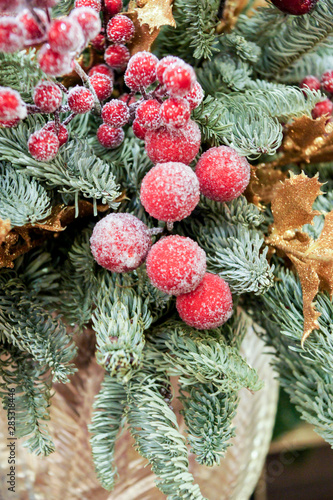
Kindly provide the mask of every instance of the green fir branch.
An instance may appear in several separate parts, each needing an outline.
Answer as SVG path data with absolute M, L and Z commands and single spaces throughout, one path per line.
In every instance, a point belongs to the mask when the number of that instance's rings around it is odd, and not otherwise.
M 226 114 L 226 110 L 223 106 L 220 101 L 208 95 L 203 102 L 193 111 L 193 120 L 196 121 L 200 128 L 202 136 L 202 142 L 206 142 L 212 146 L 217 146 L 221 144 L 227 131 L 231 130 L 232 123 L 225 118 Z

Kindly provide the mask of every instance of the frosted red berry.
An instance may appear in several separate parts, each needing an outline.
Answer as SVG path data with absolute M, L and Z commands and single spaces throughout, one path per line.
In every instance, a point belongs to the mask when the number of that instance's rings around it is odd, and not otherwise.
M 156 76 L 160 83 L 164 84 L 163 76 L 166 69 L 170 67 L 173 63 L 181 63 L 182 61 L 181 59 L 175 56 L 167 56 L 162 58 L 159 62 L 157 66 L 156 72 Z
M 25 34 L 24 25 L 17 19 L 13 17 L 0 17 L 0 52 L 12 53 L 17 51 L 21 49 L 24 45 L 25 38 Z
M 120 12 L 121 12 L 123 8 L 123 4 L 122 0 L 104 0 L 104 6 L 106 10 L 106 11 L 110 16 L 114 16 Z
M 196 81 L 196 76 L 194 71 L 192 67 L 184 62 L 181 61 L 173 64 L 164 71 L 163 76 L 163 82 L 165 85 L 170 96 L 175 97 L 182 97 L 189 93 L 192 89 Z
M 285 13 L 293 15 L 302 15 L 310 13 L 313 9 L 318 1 L 319 0 L 272 0 L 272 3 L 280 10 Z
M 329 93 L 333 93 L 333 70 L 327 70 L 329 71 L 324 72 L 321 78 L 321 85 L 324 91 L 325 91 Z
M 188 121 L 191 113 L 189 103 L 184 99 L 170 98 L 163 102 L 161 107 L 160 114 L 162 124 L 168 127 L 175 128 L 179 128 L 184 126 Z
M 145 51 L 140 52 L 132 56 L 128 63 L 127 69 L 125 73 L 125 82 L 128 87 L 133 91 L 137 90 L 141 88 L 146 88 L 150 85 L 156 81 L 156 69 L 158 62 L 157 57 L 150 53 Z
M 52 49 L 58 52 L 65 53 L 69 52 L 74 51 L 83 43 L 83 34 L 82 30 L 80 26 L 77 22 L 70 18 L 64 18 L 62 19 L 58 19 L 53 21 L 48 32 L 48 40 L 50 45 Z
M 129 120 L 130 116 L 128 106 L 122 101 L 117 99 L 113 99 L 105 104 L 102 109 L 102 118 L 105 123 L 113 127 L 121 127 L 126 124 Z
M 150 100 L 143 101 L 138 107 L 136 111 L 136 119 L 144 128 L 149 129 L 155 129 L 159 127 L 161 123 L 160 117 L 160 113 L 161 105 L 157 100 L 149 99 Z
M 119 70 L 125 68 L 130 58 L 130 53 L 126 46 L 121 44 L 116 44 L 108 47 L 105 52 L 104 57 L 105 61 L 111 68 Z
M 37 131 L 31 135 L 28 141 L 28 148 L 30 153 L 32 157 L 39 161 L 49 161 L 55 157 L 59 149 L 59 141 L 57 137 L 54 132 L 47 130 L 42 129 Z
M 137 119 L 135 119 L 132 124 L 132 127 L 134 135 L 138 138 L 142 140 L 144 140 L 148 130 L 147 128 L 143 127 Z
M 89 7 L 96 11 L 96 12 L 100 12 L 101 8 L 101 1 L 99 0 L 75 0 L 75 8 L 85 7 Z
M 0 127 L 5 128 L 12 128 L 18 125 L 18 123 L 21 121 L 18 117 L 17 119 L 9 120 L 0 120 Z
M 22 4 L 25 3 L 21 0 L 11 0 L 11 2 L 10 2 L 7 0 L 0 0 L 0 13 L 14 13 L 18 11 L 22 6 Z
M 88 74 L 90 77 L 97 73 L 103 74 L 110 77 L 113 81 L 114 75 L 113 70 L 106 65 L 104 64 L 99 64 L 94 66 L 90 69 Z
M 101 145 L 106 148 L 113 149 L 119 146 L 123 142 L 124 138 L 124 132 L 122 128 L 115 128 L 105 124 L 102 124 L 97 131 L 97 138 Z
M 199 285 L 194 291 L 178 296 L 176 302 L 176 308 L 182 320 L 190 326 L 199 329 L 207 329 L 216 328 L 222 325 L 232 316 L 233 310 L 233 304 L 232 297 L 229 286 L 221 277 L 207 272 Z
M 100 220 L 95 226 L 90 241 L 91 250 L 94 257 L 98 264 L 111 271 L 119 273 L 132 271 L 140 266 L 145 260 L 151 245 L 151 239 L 148 227 L 141 221 L 133 215 L 125 213 L 116 214 L 112 213 Z
M 196 242 L 189 238 L 177 235 L 172 235 L 163 238 L 153 245 L 147 257 L 146 266 L 148 276 L 154 286 L 165 293 L 176 296 L 193 291 L 201 283 L 206 271 L 206 253 Z
M 49 44 L 44 44 L 38 53 L 38 60 L 40 68 L 47 74 L 53 76 L 60 76 L 69 72 L 70 72 L 71 68 L 70 69 L 71 59 L 68 53 L 61 53 L 52 49 Z
M 312 75 L 308 75 L 301 81 L 300 86 L 301 88 L 305 88 L 307 87 L 312 91 L 316 91 L 321 89 L 321 85 L 320 80 L 316 77 Z
M 84 87 L 80 86 L 75 86 L 69 91 L 68 96 L 68 104 L 71 110 L 75 113 L 79 114 L 83 114 L 90 111 L 94 104 L 94 98 L 92 92 L 88 89 Z
M 201 134 L 198 126 L 194 121 L 190 120 L 183 128 L 176 130 L 169 130 L 163 127 L 156 130 L 149 130 L 145 138 L 145 146 L 147 155 L 153 163 L 166 162 L 170 161 L 177 162 L 181 162 L 187 164 L 191 163 L 199 152 L 201 141 Z
M 110 77 L 100 73 L 94 73 L 89 79 L 91 84 L 94 89 L 99 100 L 103 101 L 111 96 L 113 89 L 113 83 Z
M 62 102 L 62 93 L 59 87 L 55 83 L 48 81 L 41 81 L 34 89 L 33 98 L 35 105 L 38 106 L 43 113 L 53 113 L 57 109 L 58 109 Z
M 318 102 L 315 106 L 312 111 L 312 118 L 315 119 L 325 115 L 332 115 L 333 109 L 333 103 L 328 98 L 324 100 L 319 102 Z
M 250 166 L 245 157 L 241 157 L 234 149 L 227 146 L 212 147 L 201 156 L 196 166 L 195 172 L 199 180 L 201 193 L 210 199 L 221 202 L 227 202 L 236 198 L 242 194 L 248 185 L 250 178 Z
M 91 39 L 91 44 L 94 48 L 96 50 L 99 52 L 104 52 L 105 46 L 105 40 L 106 42 L 105 36 L 101 33 L 99 33 L 92 41 Z
M 22 100 L 20 94 L 16 91 L 10 88 L 6 87 L 0 87 L 0 119 L 6 121 L 10 120 L 23 119 L 27 116 L 27 109 L 25 104 Z
M 23 24 L 25 32 L 25 38 L 28 43 L 39 39 L 43 37 L 47 20 L 46 15 L 44 11 L 40 9 L 35 9 L 38 16 L 41 21 L 38 23 L 35 17 L 31 13 L 28 9 L 24 9 L 17 17 L 18 21 L 19 21 Z
M 89 41 L 93 39 L 100 33 L 101 29 L 101 21 L 99 15 L 96 11 L 89 7 L 79 7 L 81 8 L 74 9 L 71 13 L 70 18 L 74 20 L 79 24 L 81 28 L 86 41 Z
M 109 40 L 115 43 L 125 43 L 130 41 L 133 36 L 135 31 L 135 27 L 133 23 L 130 18 L 124 15 L 120 14 L 111 18 L 107 25 L 107 36 Z
M 47 131 L 53 132 L 57 137 L 59 142 L 59 146 L 61 146 L 67 142 L 69 134 L 67 129 L 64 125 L 60 124 L 59 127 L 58 133 L 56 132 L 55 123 L 54 121 L 50 121 L 45 125 L 44 126 L 42 130 Z
M 184 99 L 189 103 L 190 107 L 191 111 L 192 110 L 199 106 L 202 101 L 204 97 L 204 92 L 201 86 L 197 81 L 190 92 L 184 96 Z
M 200 192 L 198 179 L 192 169 L 188 166 L 182 163 L 172 162 L 158 164 L 149 171 L 145 176 L 142 182 L 140 193 L 141 202 L 147 212 L 153 217 L 159 220 L 169 222 L 179 221 L 189 216 L 199 202 Z

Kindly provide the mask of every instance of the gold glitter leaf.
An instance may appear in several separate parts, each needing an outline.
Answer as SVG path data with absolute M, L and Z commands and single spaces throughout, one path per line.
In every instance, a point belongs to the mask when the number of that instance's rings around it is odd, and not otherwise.
M 11 228 L 10 221 L 9 219 L 4 220 L 0 219 L 0 244 L 4 241 Z

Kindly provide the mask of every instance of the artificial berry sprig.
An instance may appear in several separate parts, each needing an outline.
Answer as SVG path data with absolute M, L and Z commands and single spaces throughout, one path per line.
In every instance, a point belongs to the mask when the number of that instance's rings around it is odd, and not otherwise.
M 312 118 L 316 119 L 322 116 L 327 116 L 328 120 L 332 120 L 333 108 L 333 104 L 332 100 L 333 92 L 333 70 L 327 70 L 322 74 L 320 79 L 315 76 L 311 75 L 306 76 L 300 83 L 300 88 L 304 89 L 308 89 L 312 91 L 316 91 L 321 90 L 327 94 L 327 98 L 322 101 L 318 102 L 315 106 L 312 111 Z

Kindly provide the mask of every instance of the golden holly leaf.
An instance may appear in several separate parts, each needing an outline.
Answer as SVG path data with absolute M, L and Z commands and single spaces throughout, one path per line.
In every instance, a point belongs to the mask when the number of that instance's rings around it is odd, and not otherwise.
M 329 292 L 332 298 L 333 292 L 333 211 L 327 214 L 325 218 L 325 224 L 319 237 L 315 241 L 306 233 L 301 230 L 304 224 L 313 223 L 314 216 L 321 213 L 313 210 L 312 206 L 317 196 L 321 193 L 320 189 L 321 185 L 317 176 L 311 179 L 302 174 L 296 176 L 292 175 L 277 188 L 272 203 L 272 211 L 274 218 L 270 236 L 265 240 L 269 245 L 283 253 L 291 260 L 295 267 L 300 279 L 303 297 L 303 310 L 304 322 L 302 344 L 314 329 L 318 329 L 319 325 L 317 320 L 320 314 L 316 311 L 313 301 L 319 290 L 325 290 Z
M 249 184 L 245 192 L 245 195 L 248 201 L 261 208 L 261 203 L 266 204 L 270 203 L 275 196 L 275 192 L 281 181 L 285 180 L 287 177 L 287 173 L 283 172 L 279 169 L 275 169 L 270 166 L 270 164 L 260 164 L 255 167 L 251 165 L 251 175 Z
M 11 228 L 10 221 L 9 219 L 4 220 L 0 219 L 0 245 L 4 241 Z

